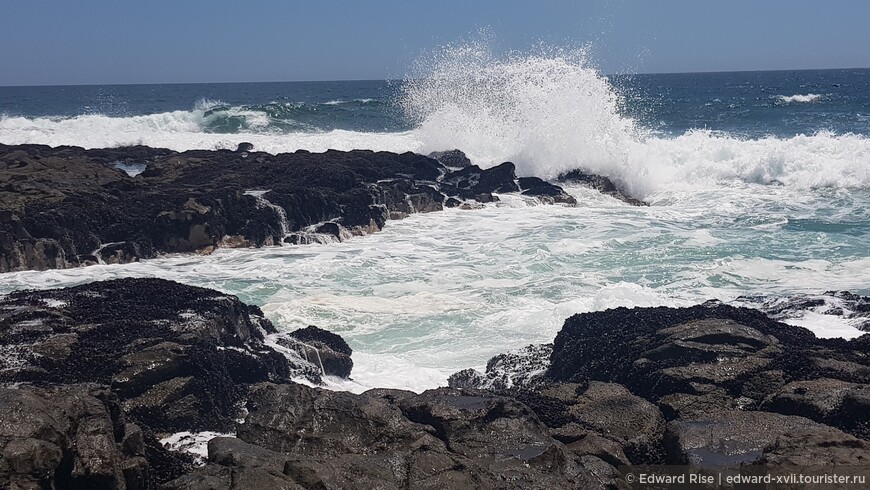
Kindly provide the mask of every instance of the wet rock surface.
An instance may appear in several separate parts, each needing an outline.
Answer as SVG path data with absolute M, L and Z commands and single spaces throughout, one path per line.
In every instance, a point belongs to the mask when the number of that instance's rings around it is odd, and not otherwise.
M 612 474 L 622 464 L 689 464 L 702 467 L 736 466 L 743 464 L 865 465 L 870 461 L 868 388 L 870 363 L 869 334 L 849 342 L 842 339 L 817 339 L 809 330 L 780 323 L 760 311 L 710 302 L 690 308 L 623 308 L 577 315 L 567 319 L 552 347 L 546 373 L 513 385 L 501 381 L 528 372 L 529 358 L 513 353 L 492 358 L 485 373 L 466 370 L 451 376 L 451 385 L 480 388 L 524 402 L 576 458 L 595 458 L 599 469 L 609 467 Z
M 351 358 L 352 350 L 341 337 L 333 333 L 314 326 L 310 326 L 289 333 L 278 339 L 277 343 L 295 352 L 302 358 L 320 368 L 323 374 L 346 378 L 350 376 L 353 366 L 353 362 Z
M 356 235 L 380 231 L 388 219 L 400 219 L 412 213 L 441 211 L 444 207 L 472 208 L 481 203 L 497 201 L 493 193 L 521 192 L 545 203 L 574 204 L 575 200 L 556 185 L 532 178 L 519 180 L 510 161 L 486 170 L 470 164 L 462 152 L 456 150 L 435 155 L 439 160 L 411 153 L 400 154 L 362 150 L 344 152 L 332 150 L 318 154 L 305 151 L 275 155 L 254 151 L 250 145 L 240 145 L 239 150 L 189 151 L 181 153 L 142 146 L 93 150 L 72 147 L 51 147 L 36 145 L 0 146 L 0 272 L 71 267 L 101 263 L 125 263 L 166 253 L 211 252 L 217 247 L 243 247 L 337 241 Z M 124 169 L 145 169 L 134 175 Z
M 0 360 L 0 379 L 4 382 L 25 382 L 41 385 L 61 383 L 97 383 L 110 386 L 120 398 L 125 410 L 154 429 L 170 431 L 187 430 L 227 430 L 232 428 L 241 397 L 240 386 L 266 380 L 288 380 L 294 372 L 287 358 L 264 345 L 264 332 L 275 330 L 257 308 L 245 305 L 236 298 L 215 291 L 157 279 L 119 279 L 64 289 L 13 293 L 0 302 L 0 342 L 6 352 Z
M 773 318 L 779 320 L 802 317 L 808 313 L 815 313 L 821 315 L 835 316 L 850 320 L 855 327 L 863 331 L 870 331 L 870 297 L 860 295 L 846 291 L 827 291 L 821 294 L 805 294 L 786 297 L 771 298 L 760 296 L 740 296 L 736 301 L 761 310 Z
M 360 395 L 329 391 L 292 384 L 279 385 L 266 383 L 253 387 L 248 402 L 249 415 L 239 427 L 238 441 L 223 441 L 209 446 L 210 464 L 181 479 L 169 483 L 168 488 L 208 488 L 189 484 L 190 480 L 203 481 L 210 475 L 219 475 L 228 468 L 245 473 L 256 471 L 308 488 L 594 488 L 596 481 L 562 444 L 552 439 L 528 407 L 512 399 L 487 393 L 440 389 L 417 394 L 395 390 L 372 390 Z M 240 448 L 239 456 L 227 457 L 225 447 L 231 444 Z
M 631 196 L 619 188 L 608 177 L 594 174 L 578 169 L 560 174 L 557 179 L 558 182 L 580 184 L 591 188 L 597 190 L 603 194 L 608 195 L 632 205 L 639 206 L 647 206 L 647 203 Z

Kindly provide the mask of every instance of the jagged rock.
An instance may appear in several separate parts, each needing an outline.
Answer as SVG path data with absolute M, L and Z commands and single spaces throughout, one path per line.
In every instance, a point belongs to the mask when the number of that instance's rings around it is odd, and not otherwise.
M 319 485 L 325 488 L 448 488 L 469 487 L 532 488 L 592 486 L 593 481 L 562 445 L 553 440 L 528 408 L 510 398 L 445 389 L 427 391 L 420 395 L 396 390 L 373 390 L 360 395 L 314 389 L 299 385 L 260 384 L 252 389 L 248 402 L 249 413 L 244 424 L 239 426 L 239 439 L 288 457 L 283 473 L 303 485 Z
M 142 146 L 93 150 L 71 147 L 52 148 L 38 145 L 0 146 L 0 273 L 14 270 L 60 268 L 106 263 L 125 263 L 166 253 L 208 253 L 221 246 L 261 246 L 311 242 L 300 235 L 315 225 L 324 228 L 323 233 L 337 238 L 380 231 L 388 218 L 399 219 L 411 213 L 440 211 L 445 205 L 456 207 L 497 200 L 491 193 L 520 192 L 513 164 L 509 162 L 484 170 L 471 164 L 455 170 L 464 157 L 460 151 L 437 155 L 449 164 L 409 152 L 401 154 L 363 150 L 344 152 L 332 150 L 318 154 L 305 151 L 274 155 L 254 151 L 250 144 L 240 143 L 238 150 L 194 150 L 181 153 Z M 573 203 L 573 198 L 556 186 L 534 179 L 524 179 L 523 191 L 545 203 Z M 120 168 L 128 164 L 145 169 L 133 177 Z
M 516 182 L 515 167 L 512 162 L 506 162 L 497 166 L 486 169 L 482 169 L 475 165 L 471 165 L 445 175 L 441 180 L 442 188 L 446 189 L 448 195 L 457 195 L 465 199 L 477 199 L 478 196 L 496 193 L 519 192 L 519 187 Z
M 293 373 L 287 358 L 264 345 L 264 330 L 275 331 L 257 308 L 244 305 L 237 298 L 214 291 L 156 279 L 121 279 L 56 290 L 15 292 L 0 302 L 0 341 L 7 355 L 0 357 L 0 382 L 67 383 L 93 382 L 110 385 L 121 398 L 127 412 L 153 429 L 172 431 L 195 429 L 225 431 L 233 427 L 243 384 L 269 380 L 288 380 Z
M 511 388 L 528 386 L 533 383 L 545 373 L 549 365 L 549 359 L 552 352 L 552 344 L 542 344 L 538 345 L 530 345 L 522 349 L 508 353 L 495 356 L 487 362 L 485 375 L 473 369 L 467 369 L 451 375 L 448 380 L 448 387 L 456 388 L 506 390 Z
M 518 179 L 518 184 L 523 195 L 533 196 L 538 197 L 542 202 L 551 203 L 560 203 L 573 205 L 577 203 L 576 199 L 572 196 L 568 194 L 560 187 L 536 177 L 523 177 Z
M 797 415 L 833 426 L 846 428 L 853 433 L 857 433 L 866 439 L 870 434 L 870 406 L 867 402 L 870 398 L 870 386 L 865 384 L 851 383 L 829 378 L 791 382 L 767 398 L 761 406 L 761 409 L 789 415 Z
M 427 156 L 438 161 L 447 167 L 458 168 L 463 168 L 472 165 L 472 163 L 464 153 L 457 149 L 452 150 L 436 152 L 432 152 Z
M 783 363 L 788 359 L 785 351 L 805 351 L 816 346 L 821 353 L 829 343 L 815 338 L 808 330 L 775 322 L 757 310 L 730 307 L 715 302 L 688 308 L 619 308 L 597 313 L 575 315 L 569 318 L 557 336 L 548 376 L 556 380 L 577 381 L 592 379 L 622 382 L 631 389 L 643 394 L 665 394 L 683 390 L 703 389 L 704 384 L 726 383 L 733 391 L 752 375 Z M 852 358 L 847 350 L 840 357 Z M 783 358 L 779 363 L 772 362 L 777 357 Z
M 234 437 L 215 437 L 208 442 L 208 464 L 166 484 L 162 488 L 169 490 L 197 490 L 238 488 L 243 489 L 269 489 L 273 488 L 292 489 L 313 488 L 298 483 L 290 476 L 284 473 L 288 457 L 254 445 L 248 444 Z
M 621 190 L 607 177 L 593 174 L 578 169 L 572 171 L 560 174 L 557 179 L 560 182 L 565 182 L 581 184 L 591 188 L 632 205 L 639 206 L 645 206 L 649 205 L 645 202 L 630 196 Z
M 314 326 L 310 326 L 303 329 L 296 330 L 277 340 L 279 344 L 298 353 L 302 357 L 322 370 L 323 374 L 349 378 L 354 363 L 351 358 L 352 350 L 340 336 Z
M 47 388 L 37 388 L 26 386 L 15 388 L 0 388 L 0 488 L 45 488 L 144 489 L 148 487 L 149 464 L 145 457 L 145 449 L 139 428 L 133 424 L 126 423 L 115 396 L 104 387 L 92 385 L 71 385 Z
M 870 446 L 865 442 L 839 430 L 804 418 L 764 412 L 744 411 L 719 412 L 712 417 L 673 421 L 668 424 L 667 447 L 669 464 L 690 464 L 703 467 L 730 466 L 771 463 L 775 464 L 812 465 L 828 466 L 835 465 L 866 465 L 870 460 Z

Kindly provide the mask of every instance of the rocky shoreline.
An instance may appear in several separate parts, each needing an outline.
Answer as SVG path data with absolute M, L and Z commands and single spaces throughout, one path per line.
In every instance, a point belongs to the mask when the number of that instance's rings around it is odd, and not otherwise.
M 249 247 L 336 241 L 381 230 L 388 220 L 451 207 L 472 208 L 498 200 L 497 193 L 517 193 L 545 203 L 575 204 L 575 199 L 558 186 L 535 177 L 517 177 L 510 161 L 485 170 L 473 165 L 458 149 L 427 156 L 362 150 L 344 152 L 331 150 L 317 155 L 306 151 L 276 155 L 253 151 L 248 143 L 235 150 L 177 152 L 140 146 L 123 148 L 86 150 L 81 148 L 32 145 L 0 146 L 0 272 L 76 267 L 102 263 L 125 263 L 168 253 L 209 253 L 218 247 Z M 608 178 L 576 171 L 562 176 L 562 181 L 586 185 L 632 204 L 644 204 L 621 193 Z
M 710 302 L 690 308 L 622 308 L 568 318 L 553 343 L 493 358 L 484 374 L 468 370 L 452 375 L 448 387 L 418 393 L 378 388 L 359 395 L 316 387 L 322 374 L 352 376 L 351 350 L 339 336 L 314 327 L 280 335 L 258 309 L 217 291 L 156 279 L 120 279 L 55 290 L 14 292 L 0 302 L 0 486 L 14 488 L 171 488 L 623 488 L 618 469 L 621 465 L 686 464 L 707 468 L 745 464 L 867 465 L 870 460 L 870 334 L 851 341 L 815 338 L 810 331 L 774 321 L 760 311 Z M 159 440 L 183 431 L 208 434 L 207 457 L 199 464 L 187 453 L 167 449 Z
M 752 465 L 849 465 L 866 468 L 870 462 L 870 333 L 853 340 L 817 339 L 810 331 L 779 322 L 800 309 L 822 310 L 858 321 L 867 318 L 870 299 L 842 291 L 782 300 L 746 297 L 737 302 L 757 309 L 710 302 L 686 308 L 622 308 L 570 316 L 551 344 L 535 345 L 492 358 L 484 373 L 466 369 L 449 377 L 448 386 L 420 393 L 377 388 L 361 394 L 324 390 L 323 377 L 353 378 L 353 350 L 340 336 L 314 326 L 280 333 L 259 309 L 225 293 L 164 280 L 127 278 L 53 290 L 13 292 L 0 300 L 0 488 L 186 489 L 311 488 L 627 488 L 618 470 L 625 465 L 686 464 L 702 469 Z M 363 151 L 269 155 L 242 144 L 237 151 L 173 151 L 140 147 L 96 150 L 0 145 L 0 272 L 132 262 L 166 253 L 209 253 L 219 247 L 256 247 L 334 241 L 380 230 L 388 220 L 451 207 L 472 208 L 498 199 L 498 194 L 517 193 L 547 204 L 573 205 L 575 200 L 557 185 L 535 178 L 518 178 L 510 161 L 483 171 L 457 150 L 424 155 Z M 604 177 L 570 171 L 559 180 L 580 183 L 633 205 L 641 205 Z M 199 459 L 175 444 L 185 438 L 205 443 Z

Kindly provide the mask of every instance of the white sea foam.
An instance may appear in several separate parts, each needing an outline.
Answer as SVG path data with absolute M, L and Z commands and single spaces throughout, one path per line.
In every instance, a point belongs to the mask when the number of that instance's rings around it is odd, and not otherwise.
M 195 432 L 183 431 L 166 437 L 160 440 L 160 443 L 170 450 L 186 452 L 194 456 L 195 463 L 198 465 L 204 465 L 208 456 L 208 442 L 215 437 L 232 437 L 236 434 L 221 433 L 208 431 L 202 432 Z
M 870 187 L 870 140 L 863 136 L 823 133 L 785 138 L 772 137 L 750 140 L 699 129 L 670 139 L 653 135 L 619 112 L 623 102 L 606 78 L 589 65 L 584 51 L 549 50 L 537 55 L 494 56 L 485 42 L 448 47 L 419 63 L 418 71 L 407 84 L 401 104 L 409 116 L 420 123 L 415 133 L 423 152 L 455 147 L 463 149 L 474 162 L 487 166 L 510 160 L 517 164 L 520 173 L 550 178 L 576 167 L 610 176 L 641 197 L 666 189 L 681 188 L 692 189 L 741 183 L 777 183 L 804 188 L 825 186 Z M 818 97 L 813 93 L 793 100 Z
M 809 94 L 797 94 L 788 96 L 782 95 L 777 95 L 776 98 L 779 102 L 786 104 L 795 103 L 809 103 L 816 102 L 822 99 L 823 95 L 819 94 L 807 93 Z
M 124 265 L 99 265 L 75 269 L 7 273 L 0 276 L 0 294 L 19 289 L 58 287 L 121 277 L 160 277 L 223 290 L 260 306 L 279 329 L 291 330 L 314 324 L 342 335 L 354 350 L 353 381 L 326 379 L 329 387 L 359 392 L 374 387 L 393 387 L 418 391 L 444 384 L 450 374 L 469 367 L 481 370 L 492 356 L 528 345 L 552 342 L 567 316 L 622 306 L 687 306 L 715 298 L 731 303 L 744 294 L 778 297 L 845 289 L 868 295 L 870 265 L 860 227 L 870 206 L 870 192 L 840 189 L 806 190 L 780 186 L 744 184 L 727 188 L 656 194 L 654 206 L 639 208 L 580 189 L 571 189 L 582 202 L 580 207 L 487 205 L 483 209 L 467 211 L 454 209 L 389 222 L 382 232 L 339 243 L 254 249 L 222 249 L 209 256 L 171 256 Z M 861 335 L 850 320 L 813 313 L 787 320 L 811 329 L 820 337 Z M 861 219 L 854 230 L 827 225 Z M 795 229 L 795 222 L 813 224 L 806 229 Z M 825 207 L 837 202 L 836 211 Z

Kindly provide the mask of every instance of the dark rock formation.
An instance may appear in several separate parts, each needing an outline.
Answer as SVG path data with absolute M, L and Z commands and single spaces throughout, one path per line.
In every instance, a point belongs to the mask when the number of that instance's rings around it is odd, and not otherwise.
M 669 462 L 713 465 L 779 461 L 807 461 L 823 447 L 833 447 L 830 457 L 817 459 L 816 464 L 839 463 L 865 464 L 870 456 L 867 393 L 870 369 L 865 338 L 849 342 L 839 339 L 816 339 L 810 331 L 776 322 L 759 311 L 712 302 L 689 308 L 621 308 L 598 313 L 576 315 L 568 319 L 555 341 L 552 362 L 545 379 L 576 383 L 599 381 L 620 383 L 635 393 L 658 405 L 669 420 L 666 450 Z
M 291 332 L 276 341 L 281 345 L 296 352 L 307 361 L 321 368 L 323 374 L 349 378 L 354 363 L 351 358 L 352 350 L 340 336 L 314 326 L 310 326 Z
M 331 150 L 317 155 L 306 151 L 275 155 L 259 152 L 243 142 L 237 150 L 175 152 L 145 147 L 87 150 L 75 147 L 0 146 L 0 272 L 29 269 L 61 268 L 100 263 L 122 263 L 153 257 L 160 253 L 191 252 L 208 253 L 218 247 L 243 247 L 336 240 L 380 230 L 388 219 L 400 219 L 411 213 L 439 211 L 445 206 L 464 207 L 463 203 L 494 202 L 493 192 L 520 192 L 511 162 L 484 170 L 472 165 L 456 170 L 426 156 L 357 150 L 345 152 Z M 554 185 L 525 179 L 524 194 L 536 196 L 544 203 L 574 203 L 573 198 Z M 121 170 L 125 165 L 145 169 L 134 177 Z M 443 157 L 456 164 L 461 153 Z
M 581 184 L 591 188 L 632 205 L 639 206 L 647 206 L 647 203 L 638 199 L 632 197 L 620 189 L 607 177 L 593 174 L 578 169 L 558 175 L 557 182 Z
M 737 298 L 736 302 L 751 306 L 763 311 L 773 318 L 779 320 L 800 317 L 809 312 L 839 317 L 852 320 L 856 328 L 865 331 L 870 331 L 870 297 L 863 296 L 847 291 L 828 291 L 822 294 L 804 294 L 787 297 L 772 298 L 759 296 L 742 296 Z
M 276 330 L 257 307 L 244 305 L 236 298 L 216 291 L 155 279 L 121 279 L 56 290 L 15 292 L 0 301 L 0 487 L 111 488 L 152 488 L 191 470 L 191 458 L 165 450 L 156 440 L 157 433 L 209 430 L 223 432 L 234 432 L 251 384 L 266 381 L 288 383 L 292 376 L 305 376 L 317 383 L 322 373 L 314 363 L 296 362 L 266 346 L 263 335 Z M 317 356 L 338 375 L 351 372 L 350 347 L 338 336 L 313 326 L 290 334 L 308 346 L 310 356 Z
M 116 396 L 106 388 L 92 385 L 71 385 L 39 389 L 0 388 L 0 488 L 49 488 L 146 489 L 149 483 L 149 468 L 142 431 L 137 425 L 126 422 Z
M 250 412 L 244 424 L 239 426 L 238 440 L 221 439 L 209 444 L 209 465 L 168 484 L 168 488 L 207 489 L 210 481 L 224 481 L 230 471 L 255 481 L 277 481 L 305 488 L 595 488 L 596 480 L 562 445 L 548 436 L 546 429 L 527 407 L 511 399 L 488 394 L 475 394 L 446 389 L 428 391 L 422 394 L 393 390 L 373 390 L 360 395 L 314 389 L 299 385 L 260 384 L 252 389 L 248 403 Z
M 0 361 L 0 381 L 44 384 L 89 382 L 109 385 L 121 399 L 126 412 L 155 430 L 231 430 L 243 395 L 239 385 L 269 380 L 287 380 L 294 373 L 286 358 L 263 344 L 264 332 L 274 329 L 257 308 L 244 305 L 237 298 L 214 291 L 156 279 L 120 279 L 58 290 L 13 293 L 0 303 L 0 340 L 4 353 Z
M 436 160 L 445 166 L 456 169 L 463 168 L 472 165 L 472 163 L 468 157 L 461 151 L 457 149 L 444 151 L 433 152 L 428 155 L 428 157 Z
M 486 366 L 485 373 L 481 373 L 473 369 L 467 369 L 451 375 L 448 380 L 448 386 L 455 388 L 506 390 L 512 388 L 529 386 L 544 374 L 549 366 L 552 349 L 552 344 L 542 344 L 540 345 L 530 345 L 520 350 L 498 355 L 489 360 Z
M 218 292 L 155 279 L 121 279 L 58 290 L 17 292 L 0 301 L 0 486 L 18 488 L 248 488 L 618 488 L 618 465 L 667 463 L 714 467 L 744 464 L 867 465 L 870 460 L 870 334 L 852 341 L 816 339 L 808 330 L 776 322 L 759 311 L 711 302 L 689 308 L 623 308 L 569 317 L 552 345 L 535 346 L 492 358 L 485 373 L 465 372 L 450 379 L 453 387 L 418 393 L 378 388 L 359 395 L 292 384 L 290 376 L 349 375 L 351 349 L 339 336 L 311 326 L 283 336 L 286 357 L 267 346 L 263 334 L 274 330 L 258 309 Z M 159 446 L 156 437 L 182 430 L 231 432 L 235 437 L 216 437 L 208 443 L 208 461 L 196 468 L 190 458 Z
M 450 378 L 451 386 L 480 388 L 521 401 L 533 410 L 550 431 L 577 458 L 596 461 L 599 470 L 613 475 L 616 466 L 627 464 L 689 464 L 702 467 L 736 466 L 741 464 L 866 465 L 870 460 L 870 334 L 852 341 L 818 339 L 807 330 L 777 322 L 759 311 L 712 302 L 689 308 L 622 308 L 570 317 L 555 340 L 545 376 L 524 376 L 521 383 L 512 383 L 510 376 L 529 372 L 528 357 L 513 353 L 492 358 L 485 374 L 466 369 Z

